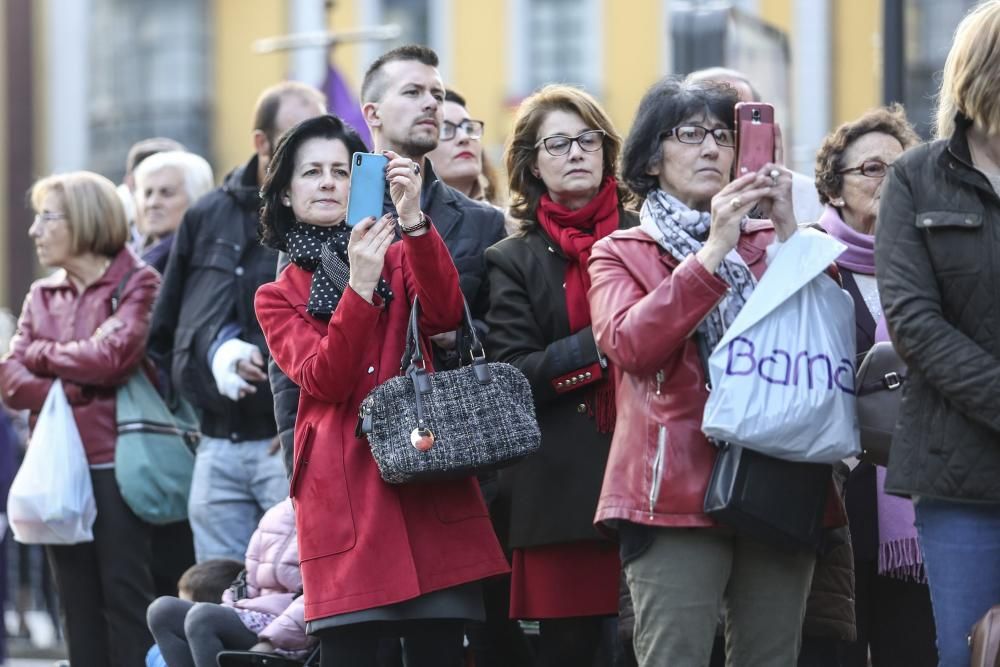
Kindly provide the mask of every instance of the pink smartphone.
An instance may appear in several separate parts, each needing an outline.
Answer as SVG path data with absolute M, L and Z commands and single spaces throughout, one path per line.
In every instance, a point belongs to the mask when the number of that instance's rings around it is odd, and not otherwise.
M 734 163 L 734 178 L 757 171 L 766 164 L 774 161 L 774 108 L 771 104 L 755 102 L 746 103 L 741 102 L 735 105 L 737 144 L 736 159 Z

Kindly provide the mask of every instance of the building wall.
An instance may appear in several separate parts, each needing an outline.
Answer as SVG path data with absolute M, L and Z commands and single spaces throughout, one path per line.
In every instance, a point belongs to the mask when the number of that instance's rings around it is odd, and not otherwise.
M 291 61 L 287 53 L 257 54 L 252 51 L 255 39 L 287 33 L 294 3 L 319 2 L 323 0 L 207 0 L 210 8 L 213 99 L 210 114 L 213 165 L 219 178 L 251 154 L 252 108 L 261 90 L 287 77 Z M 485 144 L 492 158 L 499 159 L 521 91 L 514 90 L 510 51 L 517 38 L 511 7 L 530 7 L 530 0 L 428 0 L 430 14 L 446 12 L 436 34 L 443 32 L 441 53 L 452 54 L 444 71 L 450 74 L 446 82 L 468 97 L 474 115 L 486 122 Z M 666 71 L 669 33 L 667 12 L 673 0 L 580 0 L 597 7 L 596 50 L 600 59 L 597 93 L 622 135 L 626 133 L 643 92 Z M 831 125 L 850 120 L 881 101 L 881 0 L 834 0 L 831 4 Z M 50 138 L 45 120 L 53 111 L 47 103 L 46 62 L 54 48 L 45 27 L 53 0 L 31 1 L 34 12 L 34 75 L 33 101 L 38 121 L 34 125 L 32 178 L 47 172 Z M 759 0 L 740 4 L 790 35 L 794 47 L 793 27 L 796 7 L 811 0 Z M 372 55 L 382 49 L 351 43 L 336 46 L 330 57 L 356 89 Z M 371 14 L 372 0 L 336 0 L 323 27 L 337 31 L 361 27 Z M 10 206 L 0 206 L 0 257 L 10 259 L 12 252 L 24 252 L 23 246 L 11 247 Z M 19 306 L 23 293 L 14 294 L 6 271 L 0 271 L 0 305 Z M 4 192 L 9 180 L 0 162 L 0 203 L 24 196 L 22 192 Z M 0 128 L 7 129 L 6 107 L 0 97 Z M 10 138 L 0 130 L 0 154 L 6 154 Z M 5 74 L 17 64 L 3 63 L 0 69 L 0 92 Z M 20 215 L 16 225 L 27 219 Z
M 288 53 L 257 54 L 252 50 L 254 40 L 286 33 L 288 22 L 288 0 L 213 0 L 214 44 L 214 82 L 215 98 L 213 116 L 213 150 L 215 157 L 215 173 L 219 179 L 232 168 L 245 162 L 252 154 L 253 107 L 261 91 L 285 78 L 288 70 Z

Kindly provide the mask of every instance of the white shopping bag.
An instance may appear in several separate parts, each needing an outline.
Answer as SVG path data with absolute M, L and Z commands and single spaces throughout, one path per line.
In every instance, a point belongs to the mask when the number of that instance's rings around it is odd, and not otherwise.
M 24 459 L 12 483 L 8 497 L 7 512 L 9 522 L 15 538 L 18 542 L 28 544 L 74 544 L 93 540 L 92 527 L 97 513 L 88 464 L 80 435 L 61 383 L 58 378 L 53 384 L 43 406 L 30 439 Z
M 853 299 L 823 272 L 847 247 L 827 234 L 809 228 L 796 233 L 780 247 L 750 298 L 711 354 L 709 364 L 712 389 L 705 410 L 702 429 L 707 436 L 786 460 L 829 464 L 860 452 L 854 388 L 855 324 Z

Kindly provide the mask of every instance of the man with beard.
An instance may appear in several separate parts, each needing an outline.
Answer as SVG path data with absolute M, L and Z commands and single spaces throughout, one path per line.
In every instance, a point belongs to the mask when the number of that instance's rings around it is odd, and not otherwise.
M 272 445 L 276 430 L 271 393 L 266 374 L 267 347 L 252 305 L 257 287 L 272 280 L 278 255 L 258 242 L 259 190 L 280 135 L 301 121 L 325 113 L 325 100 L 316 89 L 298 82 L 283 82 L 265 90 L 255 105 L 252 139 L 255 154 L 226 177 L 222 186 L 203 196 L 187 210 L 177 232 L 153 314 L 147 351 L 167 378 L 172 388 L 199 409 L 202 438 L 198 446 L 189 500 L 189 516 L 198 562 L 216 558 L 243 560 L 249 540 L 264 512 L 289 494 L 283 466 Z
M 438 146 L 445 99 L 445 89 L 438 71 L 438 57 L 434 51 L 424 46 L 406 45 L 388 52 L 372 63 L 365 75 L 361 92 L 362 112 L 372 136 L 375 152 L 390 150 L 418 162 L 423 179 L 421 207 L 444 240 L 459 272 L 461 287 L 481 333 L 486 332 L 481 320 L 487 309 L 488 291 L 483 251 L 505 235 L 503 214 L 495 208 L 472 200 L 438 179 L 426 155 Z M 457 358 L 454 333 L 433 337 L 439 349 L 438 361 L 447 361 L 450 366 Z M 384 211 L 392 211 L 392 204 L 386 190 Z

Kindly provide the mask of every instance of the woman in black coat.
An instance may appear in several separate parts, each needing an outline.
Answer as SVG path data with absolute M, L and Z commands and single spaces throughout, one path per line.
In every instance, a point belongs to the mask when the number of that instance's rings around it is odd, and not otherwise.
M 623 209 L 629 195 L 613 176 L 622 141 L 596 100 L 576 88 L 553 84 L 530 97 L 520 106 L 506 157 L 513 202 L 510 213 L 521 222 L 519 231 L 486 251 L 490 288 L 489 351 L 493 359 L 516 365 L 531 382 L 542 434 L 542 450 L 501 474 L 502 497 L 510 504 L 508 547 L 513 548 L 511 618 L 539 619 L 542 665 L 592 665 L 605 617 L 617 614 L 620 565 L 616 545 L 602 538 L 592 525 L 614 426 L 615 408 L 612 372 L 596 345 L 590 325 L 587 262 L 593 243 L 618 229 L 637 225 L 637 217 Z

